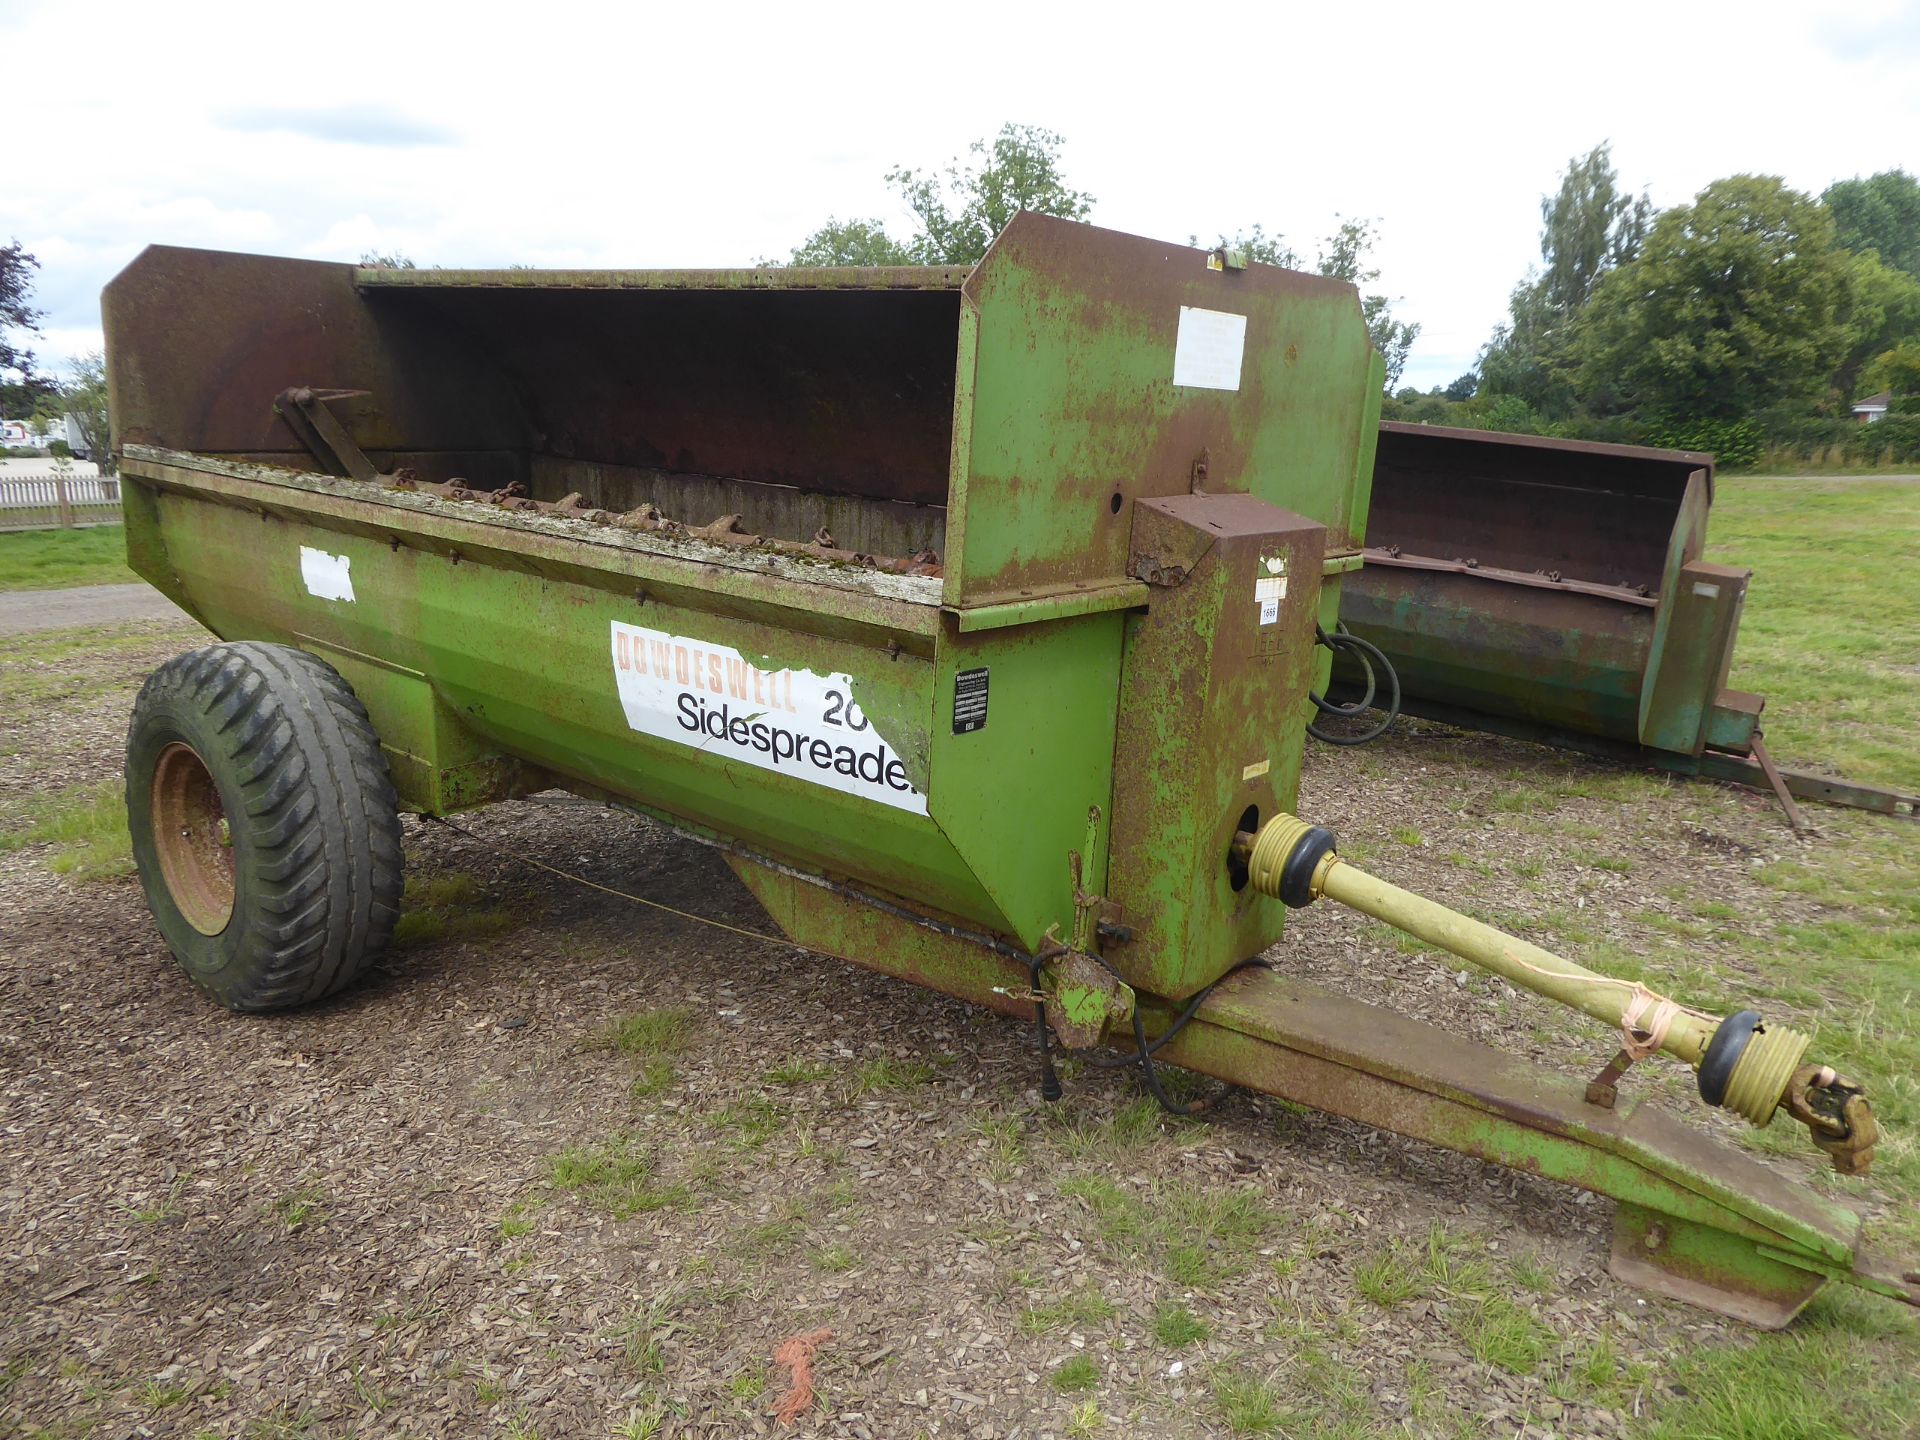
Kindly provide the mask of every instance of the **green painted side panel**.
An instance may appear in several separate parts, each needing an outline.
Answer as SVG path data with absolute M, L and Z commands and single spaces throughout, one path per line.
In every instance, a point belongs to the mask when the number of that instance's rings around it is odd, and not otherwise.
M 899 755 L 913 784 L 926 789 L 935 665 L 913 655 L 628 596 L 392 545 L 381 538 L 257 517 L 237 508 L 163 494 L 155 510 L 165 551 L 193 557 L 184 588 L 195 609 L 218 634 L 379 657 L 386 664 L 430 677 L 435 694 L 474 736 L 499 752 L 717 829 L 765 852 L 846 875 L 998 931 L 1009 923 L 931 818 L 636 732 L 627 723 L 616 684 L 612 636 L 615 621 L 765 657 L 766 669 L 800 668 L 852 676 L 852 700 Z M 300 569 L 303 545 L 346 559 L 355 594 L 351 603 L 310 595 Z M 401 707 L 385 713 L 378 694 L 366 698 L 377 730 L 418 731 Z
M 1341 623 L 1344 586 L 1348 578 L 1358 572 L 1363 562 L 1359 553 L 1371 513 L 1374 472 L 1380 433 L 1380 415 L 1384 391 L 1384 359 L 1377 352 L 1373 353 L 1360 421 L 1360 433 L 1355 453 L 1348 536 L 1354 553 L 1349 557 L 1337 547 L 1329 548 L 1329 564 L 1344 567 L 1325 575 L 1321 583 L 1318 620 L 1321 629 L 1331 636 Z M 1316 647 L 1311 692 L 1325 697 L 1333 677 L 1334 657 L 1332 650 Z M 1303 697 L 1299 703 L 1304 725 L 1316 717 L 1310 701 Z
M 1636 738 L 1645 746 L 1695 756 L 1710 742 L 1744 752 L 1750 745 L 1753 726 L 1750 715 L 1718 705 L 1727 678 L 1750 573 L 1700 560 L 1705 547 L 1711 489 L 1705 473 L 1696 473 L 1687 482 L 1667 553 L 1658 608 L 1640 700 Z
M 1379 404 L 1380 365 L 1350 286 L 1266 266 L 1212 270 L 1203 251 L 1025 215 L 998 239 L 963 290 L 945 600 L 960 613 L 1072 604 L 1139 579 L 1139 509 L 1150 500 L 1250 496 L 1327 528 L 1326 553 L 1355 553 L 1364 526 Z M 1177 740 L 1143 719 L 1113 740 L 1115 711 L 1071 720 L 1083 774 L 1034 753 L 1033 786 L 1006 787 L 1003 766 L 981 770 L 987 794 L 1014 795 L 1024 823 L 1053 827 L 1039 851 L 1039 879 L 985 881 L 1004 910 L 1025 920 L 1035 902 L 1066 936 L 1064 849 L 1085 850 L 1083 814 L 1104 790 L 1091 765 L 1113 764 L 1112 838 L 1096 845 L 1133 858 L 1104 891 L 1153 935 L 1106 951 L 1134 983 L 1185 995 L 1278 936 L 1278 907 L 1231 894 L 1224 858 L 1235 820 L 1248 803 L 1269 814 L 1297 789 L 1307 675 L 1325 685 L 1326 652 L 1298 651 L 1249 690 L 1241 643 L 1215 648 L 1209 619 L 1195 618 L 1192 648 L 1213 657 L 1199 667 L 1178 659 L 1188 695 L 1212 711 L 1201 732 Z M 1039 694 L 1029 722 L 1038 733 L 1085 697 L 1061 685 Z M 1331 626 L 1338 613 L 1337 586 L 1293 609 L 1284 626 L 1294 640 L 1317 613 Z M 960 801 L 936 762 L 936 813 L 964 853 L 975 853 L 946 808 Z M 1190 358 L 1224 331 L 1232 358 L 1202 378 Z M 963 799 L 982 811 L 978 836 L 1013 837 L 987 795 Z M 1182 602 L 1178 587 L 1139 596 L 1149 610 Z M 943 679 L 972 662 L 947 661 L 954 636 L 942 639 Z M 1239 576 L 1252 615 L 1251 572 Z M 1109 702 L 1122 682 L 1099 687 Z
M 945 935 L 742 858 L 729 856 L 729 864 L 785 935 L 802 947 L 849 961 L 1021 1019 L 1032 1019 L 1032 1003 L 1012 998 L 1032 985 L 1026 964 L 962 938 Z
M 1681 754 L 1698 755 L 1712 737 L 1725 747 L 1732 735 L 1742 742 L 1730 747 L 1745 750 L 1751 742 L 1751 722 L 1739 736 L 1743 716 L 1718 706 L 1730 666 L 1734 639 L 1750 573 L 1697 560 L 1681 566 L 1674 586 L 1663 596 L 1661 608 L 1667 620 L 1657 660 L 1653 662 L 1642 694 L 1640 743 Z
M 349 684 L 372 716 L 380 717 L 377 730 L 398 793 L 406 804 L 428 814 L 446 814 L 550 787 L 554 779 L 539 768 L 502 753 L 473 730 L 445 700 L 426 675 L 298 633 L 293 643 L 327 661 Z
M 1710 492 L 1704 475 L 1694 475 L 1686 484 L 1669 541 L 1659 591 L 1660 600 L 1649 640 L 1634 735 L 1645 743 L 1658 743 L 1646 739 L 1650 733 L 1674 734 L 1684 729 L 1684 718 L 1673 711 L 1686 707 L 1673 696 L 1675 668 L 1667 654 L 1676 619 L 1683 609 L 1680 599 L 1682 570 L 1704 547 Z M 1665 667 L 1670 677 L 1664 715 L 1656 712 L 1657 677 Z M 1690 735 L 1676 736 L 1681 742 L 1665 747 L 1691 754 L 1697 748 L 1692 742 L 1704 725 L 1697 722 Z
M 1069 853 L 1081 853 L 1085 887 L 1097 891 L 1105 884 L 1102 858 L 1107 850 L 1124 615 L 1106 613 L 1041 624 L 944 637 L 940 646 L 930 747 L 934 816 L 957 850 L 975 859 L 981 881 L 1024 948 L 1036 949 L 1052 925 L 1063 940 L 1071 937 L 1074 909 Z M 984 728 L 955 734 L 955 677 L 985 670 L 989 710 Z M 1095 854 L 1089 853 L 1090 810 L 1100 811 Z
M 980 324 L 979 308 L 963 295 L 958 318 L 954 386 L 954 406 L 949 468 L 946 545 L 947 562 L 943 579 L 943 602 L 949 607 L 958 607 L 964 598 L 963 571 L 952 558 L 965 553 L 969 510 L 969 481 L 972 465 L 972 419 L 975 401 Z
M 1654 612 L 1601 597 L 1473 582 L 1480 590 L 1463 587 L 1458 576 L 1372 566 L 1342 585 L 1341 617 L 1354 633 L 1376 644 L 1392 658 L 1407 695 L 1440 698 L 1461 709 L 1514 717 L 1557 728 L 1628 737 L 1636 734 L 1642 673 Z M 1342 664 L 1342 679 L 1358 678 Z
M 1355 551 L 1363 544 L 1371 514 L 1374 472 L 1380 436 L 1380 415 L 1384 397 L 1385 359 L 1375 350 L 1371 355 L 1359 422 L 1359 433 L 1354 449 L 1352 489 L 1348 501 L 1348 521 L 1344 534 Z
M 158 498 L 151 488 L 128 479 L 121 485 L 123 528 L 129 568 L 178 605 L 192 613 L 190 601 L 162 537 L 158 509 Z

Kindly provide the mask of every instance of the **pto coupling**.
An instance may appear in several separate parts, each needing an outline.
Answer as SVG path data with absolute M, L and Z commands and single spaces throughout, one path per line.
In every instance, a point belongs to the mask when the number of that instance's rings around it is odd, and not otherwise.
M 1247 853 L 1245 857 L 1250 883 L 1261 893 L 1280 900 L 1290 908 L 1305 908 L 1322 894 L 1321 882 L 1328 867 L 1339 862 L 1336 837 L 1326 828 L 1310 825 L 1291 815 L 1281 813 L 1262 826 L 1256 836 L 1236 835 L 1236 844 L 1245 840 Z
M 1879 1133 L 1861 1089 L 1828 1067 L 1804 1064 L 1810 1037 L 1785 1025 L 1769 1024 L 1748 1009 L 1725 1019 L 1681 1005 L 1638 982 L 1606 976 L 1370 875 L 1340 858 L 1332 832 L 1280 813 L 1252 833 L 1237 833 L 1232 848 L 1256 891 L 1299 909 L 1324 896 L 1395 927 L 1524 988 L 1618 1028 L 1626 1064 L 1662 1050 L 1696 1069 L 1702 1098 L 1764 1127 L 1781 1107 L 1808 1126 L 1816 1143 L 1844 1173 L 1864 1173 Z

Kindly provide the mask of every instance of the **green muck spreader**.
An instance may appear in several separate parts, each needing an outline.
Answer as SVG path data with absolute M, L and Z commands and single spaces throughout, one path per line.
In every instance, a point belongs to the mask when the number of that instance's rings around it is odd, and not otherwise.
M 1851 806 L 1908 819 L 1920 818 L 1920 796 L 1774 765 L 1759 727 L 1764 698 L 1725 688 L 1751 573 L 1703 559 L 1715 480 L 1712 455 L 1388 422 L 1379 436 L 1364 567 L 1343 586 L 1341 620 L 1391 665 L 1402 709 L 1435 719 L 1682 774 L 1773 790 L 1798 829 L 1797 798 Z M 1349 696 L 1365 688 L 1365 672 L 1344 657 L 1335 676 L 1337 693 Z
M 1701 1096 L 1763 1126 L 1784 1108 L 1845 1173 L 1865 1170 L 1877 1133 L 1859 1088 L 1807 1056 L 1807 1038 L 1750 1012 L 1711 1017 L 1552 955 L 1373 878 L 1340 859 L 1331 834 L 1293 818 L 1310 693 L 1324 689 L 1343 576 L 1360 566 L 1382 375 L 1350 286 L 1028 214 L 972 270 L 398 271 L 163 248 L 148 249 L 105 292 L 112 399 L 133 567 L 226 641 L 175 659 L 149 679 L 129 727 L 127 801 L 142 883 L 161 931 L 195 984 L 235 1010 L 293 1005 L 343 986 L 385 943 L 401 898 L 398 809 L 436 816 L 555 786 L 628 806 L 719 850 L 790 939 L 1033 1023 L 1050 1097 L 1053 1051 L 1111 1045 L 1169 1105 L 1154 1066 L 1164 1061 L 1617 1199 L 1613 1268 L 1622 1279 L 1765 1326 L 1783 1325 L 1831 1278 L 1920 1304 L 1920 1285 L 1860 1252 L 1854 1213 L 1622 1093 L 1626 1066 L 1661 1050 L 1697 1071 Z M 1260 963 L 1293 909 L 1325 898 L 1378 917 L 1597 1019 L 1595 1080 L 1583 1085 Z

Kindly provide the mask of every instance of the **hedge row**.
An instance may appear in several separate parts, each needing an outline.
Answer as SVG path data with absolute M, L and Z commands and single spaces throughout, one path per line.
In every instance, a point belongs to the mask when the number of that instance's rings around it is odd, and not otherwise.
M 1887 417 L 1870 425 L 1853 418 L 1815 418 L 1783 410 L 1744 420 L 1644 420 L 1630 416 L 1546 420 L 1516 396 L 1501 396 L 1454 403 L 1438 396 L 1388 397 L 1382 418 L 1578 440 L 1590 440 L 1712 453 L 1725 469 L 1812 467 L 1920 466 L 1920 409 L 1911 401 L 1897 404 Z

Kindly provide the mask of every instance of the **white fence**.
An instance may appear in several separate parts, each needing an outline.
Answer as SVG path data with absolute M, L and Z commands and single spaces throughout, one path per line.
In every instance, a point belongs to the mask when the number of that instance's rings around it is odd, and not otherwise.
M 0 475 L 0 531 L 120 523 L 120 482 L 117 478 L 51 472 L 28 474 L 14 472 Z

